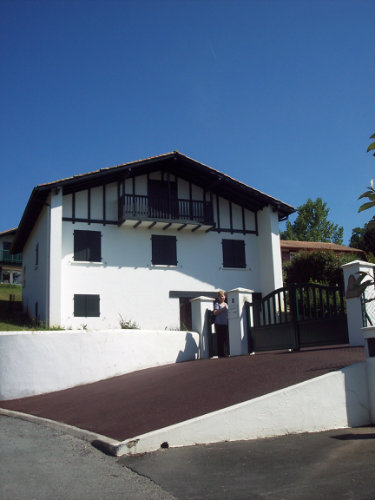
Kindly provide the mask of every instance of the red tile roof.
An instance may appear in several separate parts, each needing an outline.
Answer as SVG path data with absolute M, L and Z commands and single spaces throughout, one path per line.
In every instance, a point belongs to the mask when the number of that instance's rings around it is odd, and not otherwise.
M 363 254 L 366 253 L 362 250 L 346 246 L 328 242 L 297 241 L 293 240 L 281 240 L 280 243 L 281 250 L 297 251 L 308 250 L 306 251 L 321 250 L 339 252 L 355 253 L 359 253 Z

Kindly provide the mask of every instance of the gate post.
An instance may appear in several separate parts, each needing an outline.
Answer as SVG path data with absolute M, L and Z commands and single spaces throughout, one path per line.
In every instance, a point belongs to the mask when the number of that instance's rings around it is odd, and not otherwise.
M 207 310 L 213 310 L 213 299 L 208 297 L 201 296 L 191 299 L 192 317 L 192 330 L 198 333 L 200 337 L 198 356 L 201 359 L 210 357 L 209 342 L 209 328 L 211 328 L 211 324 L 208 324 Z
M 360 294 L 352 284 L 358 276 L 358 272 L 366 272 L 374 276 L 375 264 L 357 260 L 340 266 L 343 268 L 346 299 L 347 317 L 349 341 L 350 345 L 355 346 L 364 346 L 364 340 L 362 329 L 363 325 L 362 307 Z
M 230 355 L 233 356 L 248 354 L 247 326 L 246 302 L 250 302 L 253 291 L 248 289 L 238 288 L 227 292 L 228 300 L 228 318 L 229 340 L 229 347 Z

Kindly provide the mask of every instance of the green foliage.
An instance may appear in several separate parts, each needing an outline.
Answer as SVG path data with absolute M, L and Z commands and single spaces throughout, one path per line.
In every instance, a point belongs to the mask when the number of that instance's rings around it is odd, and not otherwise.
M 317 251 L 309 252 L 306 251 L 296 254 L 292 261 L 284 264 L 283 270 L 285 283 L 287 284 L 312 282 L 332 286 L 338 284 L 343 286 L 343 275 L 341 266 L 346 263 L 355 260 L 356 257 L 352 254 L 346 255 L 338 255 L 333 252 L 321 251 Z
M 308 199 L 306 203 L 298 207 L 298 215 L 293 224 L 288 221 L 286 226 L 286 230 L 281 233 L 280 238 L 286 240 L 315 241 L 342 244 L 343 240 L 343 227 L 337 225 L 331 222 L 327 219 L 329 212 L 327 205 L 319 196 L 315 201 Z
M 23 312 L 22 307 L 22 285 L 0 284 L 0 331 L 49 331 L 62 330 L 62 328 L 58 326 L 51 327 L 47 327 L 43 322 L 37 323 L 29 318 L 28 315 Z
M 350 241 L 350 247 L 360 249 L 366 252 L 367 261 L 375 263 L 375 217 L 373 217 L 372 220 L 365 224 L 363 228 L 357 227 L 353 229 Z
M 360 195 L 358 199 L 368 198 L 369 201 L 361 205 L 359 209 L 358 208 L 358 212 L 361 212 L 369 209 L 375 207 L 375 191 L 374 187 L 373 180 L 371 180 L 371 186 L 368 187 L 368 191 L 367 191 Z
M 9 296 L 13 294 L 15 302 L 16 301 L 22 301 L 22 286 L 20 285 L 8 284 L 0 284 L 0 300 L 9 300 Z
M 358 199 L 366 198 L 370 201 L 362 205 L 357 211 L 360 212 L 375 207 L 375 191 L 374 187 L 373 180 L 371 180 L 371 185 L 366 192 L 361 195 Z M 360 273 L 359 272 L 357 287 L 359 283 L 362 287 L 361 291 L 364 292 L 367 287 L 374 285 L 374 279 L 372 275 L 369 275 L 370 279 L 363 282 L 366 277 L 362 274 L 369 274 L 367 273 Z M 375 151 L 375 134 L 372 134 L 369 138 L 374 140 L 367 149 L 367 152 Z M 375 227 L 375 217 L 367 225 L 368 232 L 371 232 Z M 375 300 L 373 297 L 366 302 Z M 372 256 L 374 250 L 372 250 Z M 372 155 L 375 156 L 375 153 Z
M 375 138 L 375 134 L 372 134 L 370 137 L 374 142 L 370 143 L 370 144 L 367 149 L 367 152 L 373 151 L 375 151 Z M 375 152 L 373 154 L 373 156 L 375 156 Z
M 371 185 L 367 188 L 368 190 L 360 195 L 358 199 L 368 198 L 369 201 L 360 206 L 360 207 L 357 212 L 361 212 L 375 207 L 375 192 L 373 180 L 371 180 Z M 369 138 L 374 140 L 367 148 L 367 152 L 373 151 L 375 151 L 375 139 L 375 134 L 372 134 Z M 373 154 L 373 156 L 375 156 L 375 152 Z

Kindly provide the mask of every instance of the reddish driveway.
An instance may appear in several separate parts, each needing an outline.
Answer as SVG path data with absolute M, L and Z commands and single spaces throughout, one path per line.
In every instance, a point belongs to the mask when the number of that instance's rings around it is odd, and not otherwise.
M 110 437 L 122 440 L 176 423 L 284 388 L 364 360 L 364 347 L 333 346 L 335 347 L 309 349 L 291 353 L 283 351 L 260 353 L 250 356 L 192 361 L 142 370 L 91 384 L 52 393 L 10 401 L 0 401 L 0 407 L 27 413 L 66 423 Z

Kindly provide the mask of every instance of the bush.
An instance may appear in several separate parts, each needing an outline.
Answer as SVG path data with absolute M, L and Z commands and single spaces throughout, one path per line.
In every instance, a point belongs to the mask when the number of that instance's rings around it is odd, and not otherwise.
M 344 286 L 342 268 L 340 267 L 344 264 L 357 259 L 354 254 L 344 255 L 338 255 L 331 251 L 316 251 L 310 252 L 304 251 L 295 255 L 292 261 L 284 264 L 283 271 L 285 284 L 302 283 L 313 282 L 332 286 L 337 285 Z

